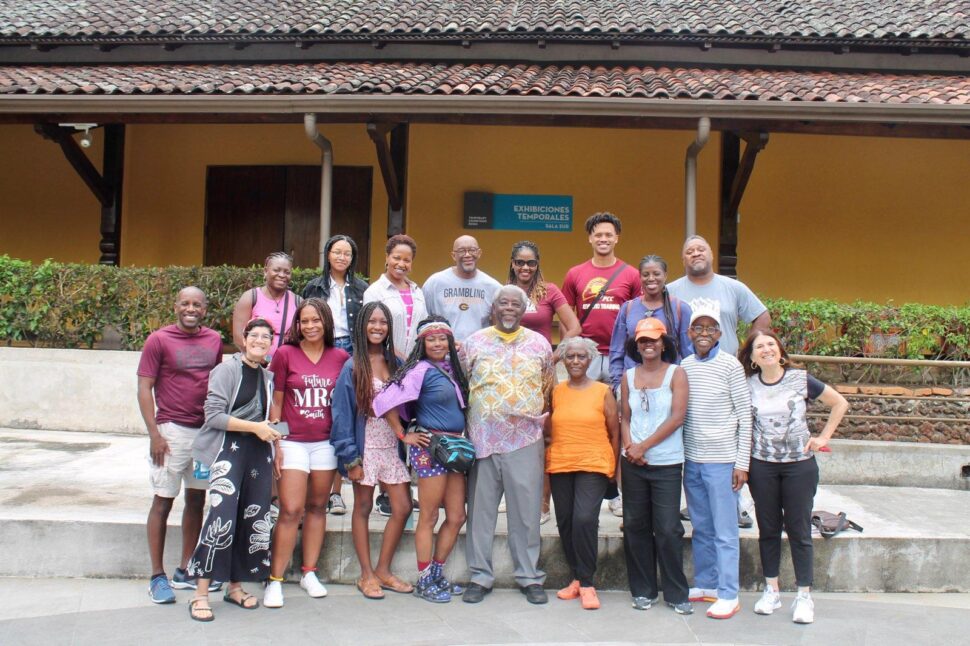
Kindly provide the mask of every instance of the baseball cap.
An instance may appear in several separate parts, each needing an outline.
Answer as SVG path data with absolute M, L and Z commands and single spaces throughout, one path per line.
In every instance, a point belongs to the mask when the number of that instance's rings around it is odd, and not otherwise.
M 641 338 L 658 339 L 663 335 L 667 333 L 666 327 L 664 326 L 663 322 L 656 318 L 646 318 L 638 322 L 635 331 L 635 338 L 638 342 Z
M 690 320 L 690 325 L 694 324 L 697 319 L 704 317 L 708 317 L 712 319 L 720 326 L 720 303 L 716 300 L 701 298 L 691 302 L 692 313 Z

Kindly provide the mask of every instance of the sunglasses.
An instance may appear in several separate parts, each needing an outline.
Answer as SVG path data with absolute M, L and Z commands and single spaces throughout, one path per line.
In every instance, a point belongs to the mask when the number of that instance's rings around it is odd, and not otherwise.
M 524 267 L 528 267 L 534 269 L 538 267 L 538 261 L 533 259 L 531 260 L 517 259 L 513 259 L 514 266 L 519 268 Z

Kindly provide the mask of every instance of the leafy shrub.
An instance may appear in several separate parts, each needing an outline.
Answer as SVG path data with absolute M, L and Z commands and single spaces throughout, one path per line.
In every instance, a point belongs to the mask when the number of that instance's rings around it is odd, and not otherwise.
M 174 320 L 174 297 L 182 286 L 196 285 L 206 293 L 209 301 L 206 325 L 220 332 L 226 343 L 231 343 L 231 313 L 239 295 L 264 281 L 260 267 L 123 267 L 45 262 L 36 265 L 0 255 L 0 341 L 29 343 L 38 346 L 75 348 L 93 346 L 109 330 L 118 335 L 123 349 L 138 350 L 150 332 Z M 765 299 L 774 327 L 791 353 L 842 356 L 877 355 L 904 358 L 970 359 L 970 306 L 948 307 L 916 304 L 894 305 L 860 301 L 846 304 L 828 300 L 793 301 L 782 299 Z M 318 270 L 296 269 L 291 286 L 298 294 Z

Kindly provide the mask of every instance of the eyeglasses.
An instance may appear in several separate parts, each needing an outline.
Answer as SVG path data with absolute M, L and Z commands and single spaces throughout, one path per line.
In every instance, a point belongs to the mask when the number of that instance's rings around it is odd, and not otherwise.
M 538 266 L 538 261 L 533 259 L 531 260 L 515 259 L 511 262 L 513 262 L 514 266 L 519 268 L 524 267 L 528 267 L 534 269 Z
M 641 409 L 645 412 L 649 412 L 650 408 L 649 403 L 649 399 L 647 389 L 638 389 L 640 397 Z
M 248 336 L 248 338 L 256 340 L 260 340 L 269 341 L 273 339 L 273 335 L 265 333 L 253 333 L 251 332 Z
M 715 335 L 720 329 L 718 325 L 709 326 L 696 325 L 689 327 L 694 333 L 699 335 L 704 334 L 711 336 Z
M 332 250 L 328 253 L 333 256 L 351 259 L 353 255 L 352 251 L 342 251 Z
M 467 248 L 459 248 L 453 250 L 453 254 L 459 257 L 470 255 L 475 256 L 481 251 L 480 248 L 474 247 Z

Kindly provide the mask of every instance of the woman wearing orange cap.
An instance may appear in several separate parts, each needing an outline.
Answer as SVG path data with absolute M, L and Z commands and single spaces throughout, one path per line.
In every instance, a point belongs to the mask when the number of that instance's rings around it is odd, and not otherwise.
M 679 515 L 684 452 L 681 428 L 687 408 L 688 382 L 684 370 L 676 365 L 677 349 L 663 322 L 655 318 L 646 318 L 637 324 L 634 336 L 626 344 L 627 353 L 638 365 L 625 371 L 621 384 L 621 441 L 623 449 L 621 464 L 622 493 L 624 500 L 624 548 L 633 607 L 639 610 L 647 610 L 659 601 L 658 564 L 665 602 L 679 614 L 690 614 L 694 611 L 688 599 L 688 585 L 683 568 L 683 527 Z

